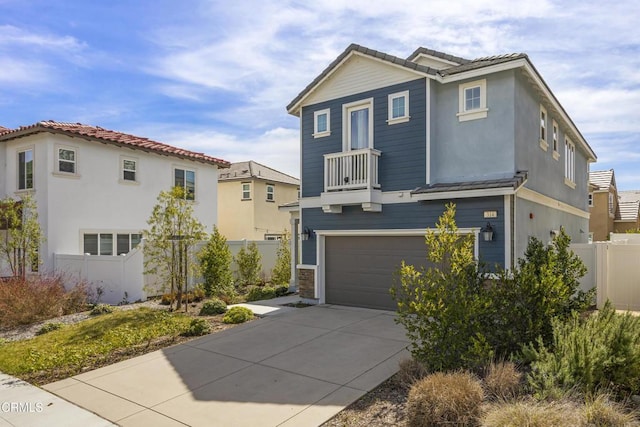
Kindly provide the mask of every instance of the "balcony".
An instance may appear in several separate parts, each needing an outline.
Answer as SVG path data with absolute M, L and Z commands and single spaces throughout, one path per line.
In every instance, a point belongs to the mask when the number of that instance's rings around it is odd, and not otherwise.
M 341 213 L 343 205 L 351 205 L 360 204 L 365 211 L 381 212 L 381 192 L 378 177 L 378 160 L 381 154 L 378 150 L 368 148 L 345 152 L 333 153 L 324 155 L 324 191 L 321 195 L 321 202 L 324 213 Z

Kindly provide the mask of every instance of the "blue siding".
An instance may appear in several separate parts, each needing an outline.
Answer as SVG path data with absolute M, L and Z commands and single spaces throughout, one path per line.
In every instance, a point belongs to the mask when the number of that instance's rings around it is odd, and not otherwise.
M 382 191 L 390 191 L 412 189 L 425 184 L 426 171 L 425 161 L 426 155 L 426 85 L 425 78 L 408 82 L 308 106 L 303 107 L 301 124 L 302 128 L 302 197 L 319 196 L 324 189 L 323 176 L 323 154 L 343 152 L 342 129 L 342 105 L 348 103 L 369 98 L 374 98 L 373 116 L 374 122 L 374 148 L 382 152 L 379 162 L 379 180 Z M 407 123 L 387 125 L 388 111 L 388 94 L 409 90 L 409 111 L 411 118 Z M 330 136 L 319 138 L 313 138 L 313 112 L 330 107 Z
M 446 202 L 456 202 L 456 222 L 459 228 L 474 227 L 484 227 L 488 221 L 483 218 L 483 212 L 489 210 L 498 212 L 498 217 L 489 220 L 495 231 L 494 241 L 484 242 L 480 237 L 479 248 L 480 259 L 490 265 L 503 264 L 504 260 L 504 221 L 505 217 L 504 208 L 504 199 L 501 195 L 497 197 L 434 201 L 399 204 L 385 204 L 381 213 L 363 212 L 360 206 L 344 206 L 341 214 L 324 214 L 320 208 L 302 209 L 302 227 L 308 227 L 312 230 L 343 230 L 364 229 L 368 230 L 387 229 L 399 229 L 434 228 L 437 221 L 444 211 Z M 316 265 L 316 241 L 312 240 L 302 241 L 302 263 Z

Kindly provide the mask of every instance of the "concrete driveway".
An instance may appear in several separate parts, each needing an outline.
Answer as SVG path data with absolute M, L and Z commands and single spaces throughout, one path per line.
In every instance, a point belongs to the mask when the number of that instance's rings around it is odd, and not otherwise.
M 89 372 L 45 386 L 47 390 L 122 426 L 316 426 L 327 420 L 396 372 L 401 359 L 408 357 L 407 342 L 403 329 L 394 323 L 394 312 L 325 305 L 297 309 L 264 318 L 215 334 Z

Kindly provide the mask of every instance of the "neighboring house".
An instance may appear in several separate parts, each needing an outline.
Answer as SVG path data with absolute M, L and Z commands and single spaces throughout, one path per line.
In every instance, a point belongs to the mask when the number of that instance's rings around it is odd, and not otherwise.
M 618 194 L 618 211 L 619 215 L 616 218 L 614 224 L 614 231 L 618 233 L 624 233 L 630 230 L 636 231 L 640 230 L 640 190 L 632 190 L 630 191 L 620 191 Z
M 449 202 L 457 203 L 456 220 L 461 232 L 475 235 L 475 255 L 489 265 L 511 266 L 524 253 L 530 236 L 547 243 L 562 226 L 575 243 L 587 243 L 589 222 L 587 173 L 589 163 L 597 160 L 594 152 L 526 55 L 512 54 L 470 60 L 419 47 L 407 60 L 352 44 L 316 78 L 286 107 L 289 113 L 300 118 L 301 136 L 301 181 L 300 216 L 302 263 L 299 267 L 299 286 L 303 296 L 321 302 L 392 309 L 396 308 L 388 292 L 401 259 L 414 264 L 425 264 L 424 229 L 433 227 Z
M 231 163 L 230 168 L 219 172 L 218 183 L 218 227 L 221 233 L 229 240 L 279 240 L 285 231 L 290 229 L 289 213 L 277 210 L 279 205 L 297 200 L 300 183 L 299 179 L 292 177 L 254 161 Z
M 228 167 L 229 163 L 220 159 L 139 137 L 84 124 L 43 121 L 32 125 L 0 132 L 0 158 L 5 167 L 0 176 L 0 191 L 3 197 L 17 198 L 26 193 L 32 194 L 37 203 L 40 223 L 46 240 L 40 249 L 41 271 L 48 272 L 54 269 L 54 254 L 83 254 L 116 256 L 126 254 L 138 244 L 160 192 L 179 185 L 185 189 L 188 199 L 193 200 L 194 214 L 210 231 L 217 220 L 217 185 L 218 169 Z
M 612 168 L 611 170 L 589 172 L 589 181 L 591 188 L 588 197 L 588 202 L 590 213 L 589 225 L 590 241 L 604 241 L 609 240 L 609 234 L 615 231 L 615 221 L 617 216 L 619 219 L 618 200 L 618 195 L 614 172 Z

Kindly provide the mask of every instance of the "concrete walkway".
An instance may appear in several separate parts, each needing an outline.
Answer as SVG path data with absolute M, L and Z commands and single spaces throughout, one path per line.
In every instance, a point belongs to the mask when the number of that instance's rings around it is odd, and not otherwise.
M 316 426 L 324 422 L 396 372 L 401 359 L 408 357 L 407 342 L 403 329 L 394 323 L 394 313 L 383 311 L 324 305 L 304 308 L 276 307 L 274 302 L 252 304 L 263 308 L 265 317 L 231 329 L 105 367 L 45 386 L 47 390 L 106 419 L 123 426 Z

